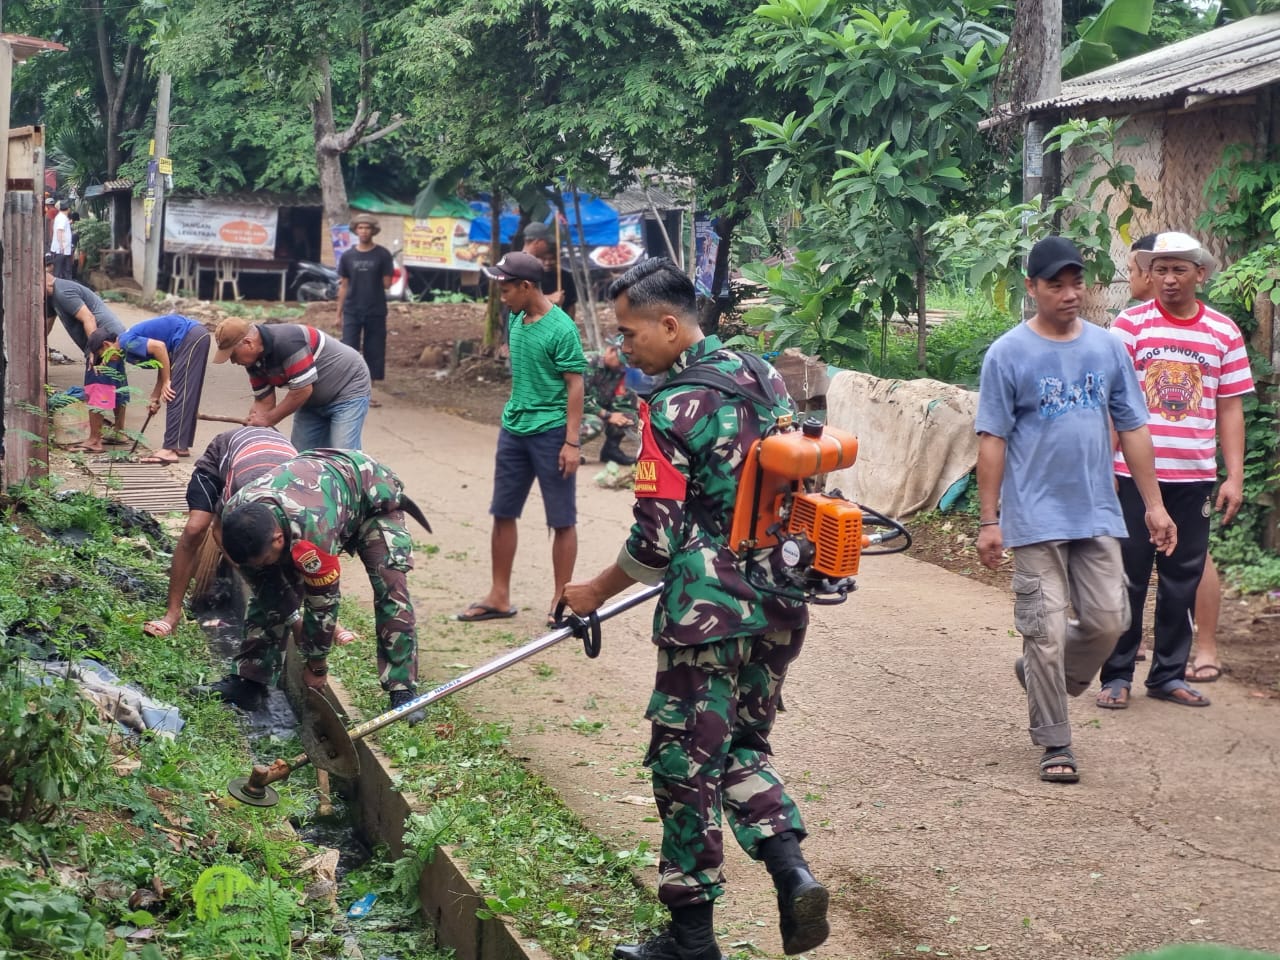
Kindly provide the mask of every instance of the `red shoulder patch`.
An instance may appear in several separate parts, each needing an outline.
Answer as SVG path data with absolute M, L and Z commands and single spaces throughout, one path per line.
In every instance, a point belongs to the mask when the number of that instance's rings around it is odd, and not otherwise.
M 337 556 L 326 553 L 309 541 L 302 540 L 295 543 L 290 550 L 294 565 L 302 574 L 304 582 L 307 586 L 314 588 L 328 587 L 337 582 L 340 576 L 340 562 Z
M 642 427 L 642 440 L 641 447 L 634 469 L 633 489 L 636 497 L 684 501 L 687 493 L 687 480 L 664 455 L 656 443 L 651 422 L 649 404 L 641 399 L 639 403 L 639 416 Z

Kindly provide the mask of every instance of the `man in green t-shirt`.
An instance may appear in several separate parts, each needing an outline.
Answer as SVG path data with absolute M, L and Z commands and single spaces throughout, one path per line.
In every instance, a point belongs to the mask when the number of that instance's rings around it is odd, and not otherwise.
M 535 478 L 539 484 L 549 527 L 553 530 L 552 556 L 554 588 L 548 608 L 548 622 L 572 574 L 576 558 L 576 472 L 580 462 L 580 439 L 586 362 L 577 328 L 572 319 L 540 290 L 544 267 L 536 257 L 518 251 L 504 255 L 486 274 L 500 284 L 502 302 L 511 310 L 508 329 L 512 382 L 511 395 L 504 409 L 495 462 L 494 494 L 490 509 L 494 522 L 491 538 L 492 584 L 487 594 L 458 614 L 457 619 L 467 622 L 515 617 L 517 610 L 511 603 L 510 582 L 517 545 L 517 522 Z

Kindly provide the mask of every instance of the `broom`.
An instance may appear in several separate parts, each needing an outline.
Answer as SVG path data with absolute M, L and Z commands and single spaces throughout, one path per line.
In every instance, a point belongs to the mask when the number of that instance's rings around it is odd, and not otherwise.
M 206 531 L 197 552 L 190 589 L 188 595 L 191 600 L 195 601 L 207 592 L 214 579 L 222 558 L 222 552 L 210 526 Z

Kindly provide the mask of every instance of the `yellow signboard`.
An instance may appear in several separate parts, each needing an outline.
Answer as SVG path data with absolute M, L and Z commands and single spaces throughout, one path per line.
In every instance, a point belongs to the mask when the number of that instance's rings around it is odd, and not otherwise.
M 487 262 L 488 244 L 471 243 L 469 239 L 470 225 L 468 220 L 460 218 L 433 217 L 425 219 L 404 218 L 404 265 L 408 267 L 422 267 L 468 271 L 477 269 L 483 262 Z
M 161 157 L 158 161 L 158 169 L 160 174 L 165 175 L 171 175 L 173 171 L 172 162 L 171 158 L 167 157 Z

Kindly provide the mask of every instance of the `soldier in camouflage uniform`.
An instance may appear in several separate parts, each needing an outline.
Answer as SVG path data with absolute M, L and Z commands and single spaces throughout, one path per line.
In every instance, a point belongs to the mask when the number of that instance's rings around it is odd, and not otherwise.
M 615 462 L 623 466 L 633 465 L 636 459 L 626 454 L 621 447 L 627 428 L 633 424 L 636 397 L 625 385 L 627 366 L 621 355 L 621 336 L 608 341 L 603 351 L 586 354 L 587 368 L 584 378 L 584 408 L 580 439 L 584 443 L 594 439 L 603 431 L 606 439 L 600 450 L 600 462 Z
M 263 692 L 278 679 L 289 627 L 299 618 L 299 596 L 304 610 L 298 646 L 305 663 L 303 678 L 312 688 L 324 686 L 340 597 L 340 552 L 358 554 L 373 586 L 380 684 L 389 692 L 392 708 L 407 702 L 415 695 L 417 648 L 414 611 L 407 584 L 407 572 L 413 568 L 412 541 L 403 521 L 405 509 L 426 524 L 416 506 L 404 495 L 401 480 L 384 465 L 357 451 L 315 450 L 291 459 L 242 489 L 227 502 L 223 515 L 223 546 L 248 580 L 255 594 L 247 609 L 245 641 L 237 658 L 240 680 L 259 685 Z
M 727 814 L 735 838 L 750 856 L 765 863 L 777 888 L 783 948 L 788 955 L 810 950 L 827 939 L 827 891 L 811 874 L 798 846 L 806 834 L 796 806 L 770 762 L 769 736 L 788 666 L 800 652 L 808 622 L 805 604 L 757 589 L 758 581 L 782 590 L 780 550 L 760 550 L 745 567 L 728 547 L 728 531 L 746 451 L 791 406 L 782 378 L 762 361 L 750 364 L 698 329 L 694 287 L 668 260 L 648 260 L 619 277 L 610 290 L 629 361 L 648 375 L 671 371 L 670 379 L 640 406 L 642 444 L 636 469 L 634 523 L 617 561 L 590 581 L 568 585 L 563 598 L 576 613 L 587 614 L 633 582 L 664 583 L 652 628 L 659 655 L 655 688 L 646 715 L 653 727 L 646 760 L 663 825 L 658 894 L 673 918 L 668 931 L 640 944 L 615 947 L 619 960 L 721 960 L 712 922 L 712 903 L 723 891 L 721 814 Z M 728 386 L 716 388 L 691 381 L 715 375 Z

